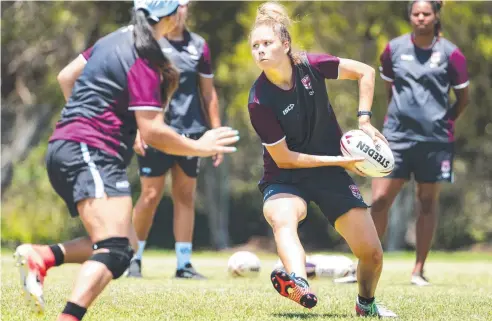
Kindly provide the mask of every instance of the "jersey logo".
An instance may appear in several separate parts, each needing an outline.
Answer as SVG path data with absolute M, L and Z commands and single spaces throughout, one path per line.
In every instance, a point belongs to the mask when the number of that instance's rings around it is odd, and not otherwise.
M 162 52 L 166 54 L 168 54 L 172 53 L 172 48 L 162 48 Z
M 406 61 L 414 61 L 414 59 L 415 59 L 413 55 L 403 54 L 400 56 L 401 60 Z
M 443 160 L 441 163 L 441 174 L 443 178 L 449 178 L 451 174 L 451 162 L 448 160 Z
M 185 46 L 182 48 L 184 49 L 190 54 L 190 58 L 192 58 L 194 60 L 199 60 L 200 56 L 198 55 L 198 51 L 194 45 L 193 44 L 189 44 L 191 45 Z
M 434 68 L 438 66 L 441 60 L 441 53 L 439 52 L 433 52 L 430 58 L 430 65 L 428 65 L 432 68 Z
M 283 115 L 285 115 L 293 109 L 295 105 L 293 104 L 291 104 L 287 106 L 288 107 L 283 110 Z
M 116 182 L 116 188 L 119 189 L 128 189 L 130 187 L 130 183 L 129 182 L 125 180 L 126 181 L 120 181 Z
M 314 93 L 313 89 L 312 91 L 311 81 L 309 75 L 305 75 L 301 80 L 302 83 L 306 89 L 309 93 L 309 95 L 313 95 Z
M 357 186 L 355 185 L 349 185 L 349 187 L 352 193 L 357 199 L 361 199 L 362 197 L 360 192 Z

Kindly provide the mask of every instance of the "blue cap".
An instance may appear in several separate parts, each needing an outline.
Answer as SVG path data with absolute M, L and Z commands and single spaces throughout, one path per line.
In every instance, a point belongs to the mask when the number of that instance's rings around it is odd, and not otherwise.
M 162 18 L 170 15 L 176 12 L 180 4 L 179 0 L 134 0 L 134 6 L 136 10 L 141 9 L 145 10 L 149 14 L 149 18 L 156 22 L 157 22 Z

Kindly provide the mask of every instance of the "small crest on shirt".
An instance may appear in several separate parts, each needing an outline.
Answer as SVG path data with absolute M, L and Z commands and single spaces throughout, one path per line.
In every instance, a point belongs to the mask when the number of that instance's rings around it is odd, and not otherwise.
M 162 48 L 162 52 L 166 54 L 168 54 L 172 53 L 172 48 Z
M 349 187 L 352 193 L 357 199 L 361 199 L 362 197 L 360 192 L 357 186 L 355 185 L 349 185 Z
M 301 79 L 301 81 L 302 83 L 306 89 L 309 93 L 309 95 L 313 95 L 314 94 L 314 90 L 313 92 L 311 84 L 311 80 L 308 74 Z
M 401 60 L 406 61 L 413 61 L 415 59 L 413 55 L 405 54 L 403 54 L 400 56 Z
M 439 65 L 439 64 L 441 60 L 441 53 L 439 52 L 433 52 L 430 59 L 430 67 L 433 68 Z
M 192 44 L 189 45 L 183 48 L 190 54 L 190 58 L 194 60 L 199 60 L 200 58 L 199 54 L 198 56 L 198 51 L 194 45 Z

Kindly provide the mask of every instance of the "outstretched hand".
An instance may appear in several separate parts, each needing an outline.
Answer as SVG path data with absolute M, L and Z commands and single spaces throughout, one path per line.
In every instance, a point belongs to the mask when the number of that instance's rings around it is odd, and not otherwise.
M 203 150 L 203 155 L 200 155 L 205 157 L 209 156 L 213 156 L 217 154 L 227 153 L 231 153 L 236 152 L 237 148 L 233 146 L 228 146 L 236 143 L 239 139 L 239 132 L 229 127 L 221 127 L 209 130 L 198 140 L 198 141 Z

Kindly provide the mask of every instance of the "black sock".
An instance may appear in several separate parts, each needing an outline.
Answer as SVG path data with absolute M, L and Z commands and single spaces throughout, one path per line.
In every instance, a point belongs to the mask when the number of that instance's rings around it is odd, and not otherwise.
M 375 299 L 374 297 L 370 298 L 366 298 L 362 297 L 359 295 L 358 294 L 358 299 L 359 303 L 363 304 L 364 305 L 369 305 L 373 303 Z
M 64 263 L 64 254 L 59 245 L 58 244 L 54 244 L 49 246 L 53 253 L 55 258 L 55 266 L 58 266 Z
M 82 307 L 74 303 L 67 301 L 67 303 L 62 313 L 65 314 L 73 316 L 78 320 L 82 320 L 87 310 L 87 308 Z

